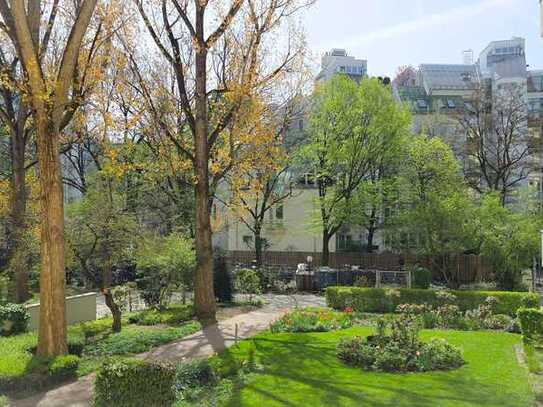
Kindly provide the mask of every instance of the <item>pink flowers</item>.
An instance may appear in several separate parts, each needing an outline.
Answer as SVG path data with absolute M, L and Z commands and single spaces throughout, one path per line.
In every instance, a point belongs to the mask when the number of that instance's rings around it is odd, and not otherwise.
M 352 307 L 349 306 L 345 308 L 344 311 L 346 313 L 352 313 L 354 311 Z

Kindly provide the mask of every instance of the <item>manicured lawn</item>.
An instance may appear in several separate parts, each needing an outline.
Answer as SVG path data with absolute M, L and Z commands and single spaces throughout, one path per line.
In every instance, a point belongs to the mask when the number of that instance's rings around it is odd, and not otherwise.
M 240 359 L 247 359 L 253 351 L 257 362 L 263 366 L 263 371 L 255 375 L 239 390 L 235 390 L 225 406 L 312 406 L 429 406 L 491 406 L 524 407 L 534 405 L 534 397 L 529 384 L 526 368 L 518 364 L 513 346 L 522 343 L 519 335 L 486 331 L 472 332 L 446 331 L 422 331 L 422 338 L 441 337 L 462 348 L 467 365 L 454 371 L 405 374 L 391 374 L 368 372 L 342 364 L 335 356 L 335 347 L 341 336 L 367 335 L 372 332 L 372 328 L 353 328 L 344 331 L 304 334 L 274 334 L 266 333 L 239 344 L 219 356 L 219 362 L 227 366 Z

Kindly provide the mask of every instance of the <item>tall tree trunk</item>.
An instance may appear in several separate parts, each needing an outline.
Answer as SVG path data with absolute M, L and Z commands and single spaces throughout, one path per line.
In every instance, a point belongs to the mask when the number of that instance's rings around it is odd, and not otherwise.
M 256 266 L 260 268 L 262 266 L 263 262 L 263 244 L 261 235 L 261 231 L 260 227 L 256 227 L 254 232 L 255 244 L 255 254 Z
M 329 266 L 330 255 L 329 248 L 329 244 L 331 237 L 330 233 L 327 229 L 323 229 L 322 238 L 322 256 L 321 265 L 324 266 Z
M 40 284 L 40 317 L 38 345 L 37 351 L 38 355 L 51 356 L 67 353 L 65 306 L 65 283 L 63 190 L 61 172 L 59 146 L 59 135 L 54 126 L 45 113 L 38 111 L 36 115 L 37 119 L 37 140 L 40 188 L 41 220 L 41 261 Z
M 27 196 L 26 185 L 25 152 L 26 148 L 24 134 L 24 129 L 12 130 L 11 141 L 11 157 L 12 165 L 11 188 L 10 213 L 8 227 L 8 241 L 10 245 L 8 252 L 8 265 L 12 274 L 12 289 L 11 296 L 16 303 L 24 303 L 30 296 L 28 285 L 27 260 L 27 252 L 24 237 L 26 230 L 26 218 Z
M 102 292 L 105 298 L 106 305 L 110 310 L 112 314 L 113 318 L 112 329 L 113 332 L 121 332 L 121 318 L 122 314 L 121 313 L 120 308 L 115 302 L 110 288 L 103 288 Z
M 195 121 L 194 136 L 195 146 L 194 163 L 196 179 L 195 194 L 195 242 L 197 265 L 194 280 L 194 302 L 196 315 L 204 326 L 216 322 L 216 308 L 213 281 L 212 235 L 210 217 L 209 171 L 208 164 L 209 157 L 208 138 L 207 86 L 207 49 L 202 43 L 196 48 L 195 63 Z M 197 38 L 204 39 L 204 14 L 205 6 L 196 5 L 196 32 Z

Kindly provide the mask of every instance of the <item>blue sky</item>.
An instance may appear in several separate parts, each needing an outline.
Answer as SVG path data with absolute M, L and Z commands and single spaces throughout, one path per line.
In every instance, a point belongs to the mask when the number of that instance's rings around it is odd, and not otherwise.
M 476 56 L 491 41 L 519 36 L 526 39 L 527 63 L 534 69 L 543 69 L 543 40 L 540 36 L 538 0 L 317 0 L 316 4 L 303 16 L 309 47 L 317 57 L 332 47 L 347 49 L 350 55 L 368 60 L 369 75 L 393 75 L 398 66 L 408 64 L 416 66 L 422 63 L 462 63 L 462 50 L 473 49 Z

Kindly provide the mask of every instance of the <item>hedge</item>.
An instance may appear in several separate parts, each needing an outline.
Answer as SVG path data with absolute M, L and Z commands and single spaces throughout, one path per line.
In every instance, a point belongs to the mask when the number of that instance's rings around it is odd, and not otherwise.
M 154 407 L 171 406 L 175 400 L 175 391 L 174 387 L 176 374 L 175 368 L 169 365 L 154 363 L 133 359 L 107 361 L 99 371 L 94 384 L 95 406 L 100 407 L 112 406 L 121 407 L 136 407 L 143 406 Z
M 340 310 L 344 309 L 348 306 L 352 307 L 355 311 L 381 313 L 394 312 L 399 304 L 420 304 L 437 305 L 442 304 L 435 290 L 415 289 L 402 288 L 398 289 L 374 288 L 344 287 L 327 287 L 326 292 L 326 298 L 328 306 Z M 533 293 L 521 292 L 493 291 L 465 291 L 451 290 L 447 291 L 456 296 L 455 304 L 463 311 L 474 309 L 483 303 L 487 297 L 494 297 L 498 300 L 493 310 L 495 314 L 505 314 L 516 317 L 517 310 L 524 307 L 529 308 L 539 307 L 539 296 Z
M 539 308 L 522 308 L 518 310 L 518 317 L 520 324 L 522 335 L 525 340 L 539 340 L 543 339 L 543 310 Z
M 54 358 L 49 364 L 48 369 L 49 375 L 53 376 L 62 377 L 66 377 L 75 376 L 79 364 L 80 358 L 75 355 L 62 355 Z

